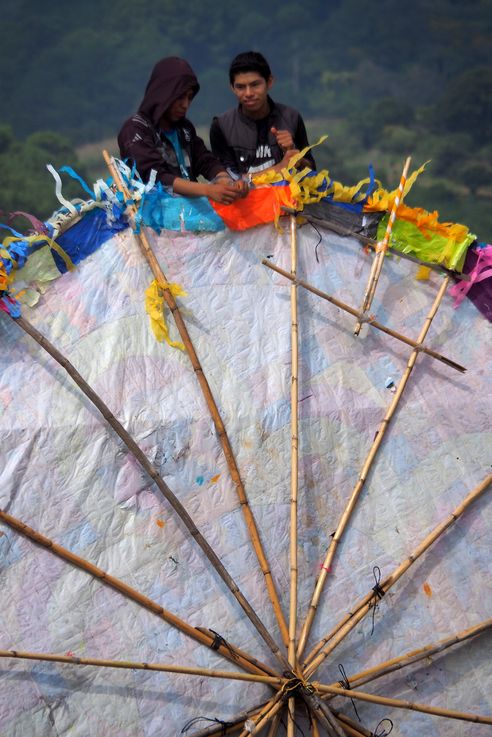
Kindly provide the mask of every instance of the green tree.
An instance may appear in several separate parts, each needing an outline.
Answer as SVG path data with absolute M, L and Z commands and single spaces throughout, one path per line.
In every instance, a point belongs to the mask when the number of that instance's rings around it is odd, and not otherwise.
M 483 145 L 492 141 L 492 67 L 482 67 L 467 71 L 450 82 L 445 92 L 435 109 L 433 114 L 435 128 L 443 128 L 452 132 L 463 133 L 469 133 L 477 144 Z
M 54 132 L 36 132 L 23 141 L 17 140 L 7 126 L 1 126 L 0 131 L 0 168 L 2 175 L 0 194 L 0 207 L 4 215 L 17 210 L 29 212 L 44 220 L 60 206 L 55 195 L 55 183 L 45 164 L 51 163 L 57 170 L 64 165 L 72 166 L 82 177 L 85 173 L 74 150 L 67 139 Z M 79 184 L 67 177 L 63 185 L 63 193 L 67 198 L 85 196 L 81 191 Z

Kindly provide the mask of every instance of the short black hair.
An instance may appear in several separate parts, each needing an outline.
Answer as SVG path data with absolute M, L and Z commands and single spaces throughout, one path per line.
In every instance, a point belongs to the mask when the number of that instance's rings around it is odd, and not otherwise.
M 256 72 L 262 76 L 267 82 L 272 73 L 269 65 L 266 59 L 261 53 L 253 51 L 239 53 L 230 64 L 229 73 L 230 84 L 233 85 L 235 80 L 235 76 L 240 73 L 251 72 Z

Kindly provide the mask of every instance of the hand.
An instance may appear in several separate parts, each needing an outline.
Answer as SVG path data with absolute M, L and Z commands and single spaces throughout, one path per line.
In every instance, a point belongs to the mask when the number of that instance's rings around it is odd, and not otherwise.
M 214 183 L 207 184 L 207 196 L 216 202 L 223 204 L 230 204 L 239 197 L 242 196 L 241 191 L 231 179 L 226 179 L 221 177 Z
M 247 179 L 234 179 L 225 171 L 220 171 L 212 181 L 214 184 L 220 181 L 226 181 L 232 184 L 239 194 L 238 195 L 239 198 L 245 198 L 249 192 L 249 183 Z
M 300 152 L 296 148 L 286 151 L 281 161 L 274 167 L 276 171 L 280 171 L 285 168 L 291 168 L 290 164 L 290 160 Z
M 274 136 L 275 136 L 277 143 L 280 147 L 284 151 L 295 149 L 295 145 L 292 136 L 290 132 L 286 130 L 279 130 L 272 126 L 271 131 Z
M 249 185 L 247 181 L 243 179 L 238 179 L 240 180 L 235 181 L 233 186 L 235 187 L 239 194 L 238 195 L 239 198 L 244 198 L 248 195 L 249 191 Z

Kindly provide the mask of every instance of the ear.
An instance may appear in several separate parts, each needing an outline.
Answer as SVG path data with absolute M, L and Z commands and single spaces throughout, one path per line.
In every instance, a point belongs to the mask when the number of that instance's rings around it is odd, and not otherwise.
M 270 90 L 273 85 L 274 81 L 274 79 L 273 75 L 270 75 L 267 81 L 267 90 Z

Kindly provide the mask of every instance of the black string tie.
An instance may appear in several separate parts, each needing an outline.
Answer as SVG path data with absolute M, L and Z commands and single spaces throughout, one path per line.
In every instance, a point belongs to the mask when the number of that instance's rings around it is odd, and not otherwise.
M 221 735 L 226 735 L 226 731 L 228 727 L 234 726 L 234 723 L 221 720 L 217 718 L 209 718 L 204 716 L 200 716 L 189 720 L 182 729 L 180 734 L 184 734 L 189 731 L 191 727 L 202 721 L 214 723 L 221 725 Z
M 296 728 L 301 735 L 301 737 L 306 737 L 306 736 L 302 728 L 294 718 L 294 724 Z M 287 730 L 287 725 L 283 718 L 281 718 L 280 722 L 283 727 Z
M 220 649 L 221 646 L 225 647 L 236 661 L 238 657 L 237 655 L 226 640 L 218 633 L 210 628 L 208 631 L 214 635 L 214 639 L 210 646 L 211 649 L 216 651 Z
M 338 667 L 340 672 L 342 676 L 342 680 L 338 682 L 341 687 L 347 690 L 351 690 L 351 686 L 346 674 L 343 664 L 339 664 Z M 354 701 L 351 697 L 351 702 L 356 716 L 359 722 L 361 722 L 361 720 Z
M 315 224 L 311 221 L 308 221 L 311 226 L 316 232 L 318 236 L 318 240 L 315 247 L 315 254 L 316 260 L 319 264 L 318 251 L 318 247 L 322 241 L 322 236 L 319 230 Z
M 379 566 L 373 566 L 373 573 L 375 581 L 375 586 L 371 587 L 374 594 L 373 601 L 370 602 L 370 606 L 372 609 L 372 623 L 371 636 L 373 635 L 375 623 L 375 615 L 378 608 L 378 602 L 382 599 L 386 592 L 380 585 L 381 577 L 381 572 Z
M 393 729 L 393 724 L 392 720 L 388 718 L 383 718 L 379 723 L 376 728 L 376 730 L 372 733 L 372 737 L 388 737 Z M 383 726 L 385 722 L 389 723 L 389 729 Z M 381 726 L 382 732 L 378 732 Z

